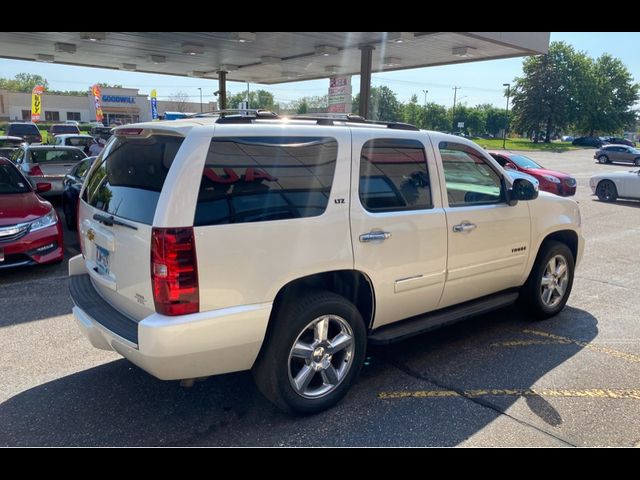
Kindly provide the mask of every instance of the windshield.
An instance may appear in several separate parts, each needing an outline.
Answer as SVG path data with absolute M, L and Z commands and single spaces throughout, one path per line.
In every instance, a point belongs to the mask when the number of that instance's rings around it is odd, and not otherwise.
M 5 194 L 13 194 L 26 193 L 30 191 L 30 189 L 27 183 L 20 173 L 12 165 L 0 164 L 0 195 Z
M 636 148 L 629 148 L 629 152 L 633 154 L 640 154 L 640 149 Z
M 38 128 L 34 125 L 28 124 L 16 124 L 8 126 L 8 132 L 19 135 L 26 134 L 39 134 Z
M 518 167 L 526 169 L 539 169 L 544 168 L 538 164 L 534 161 L 528 157 L 521 155 L 509 155 L 507 159 L 518 166 Z

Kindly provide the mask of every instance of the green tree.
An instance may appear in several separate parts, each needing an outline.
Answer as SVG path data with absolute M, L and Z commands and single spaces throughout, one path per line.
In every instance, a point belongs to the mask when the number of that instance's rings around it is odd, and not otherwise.
M 425 116 L 424 107 L 418 105 L 418 100 L 417 95 L 414 94 L 408 103 L 402 105 L 402 118 L 404 122 L 417 126 L 419 128 L 424 128 Z
M 49 85 L 46 79 L 40 75 L 25 73 L 19 73 L 12 79 L 0 79 L 0 88 L 27 93 L 31 93 L 32 89 L 37 85 L 42 85 L 45 89 L 45 93 L 48 89 Z
M 604 54 L 594 61 L 590 62 L 588 72 L 582 85 L 582 93 L 579 104 L 576 126 L 579 130 L 592 136 L 598 133 L 617 133 L 626 128 L 634 128 L 636 120 L 636 112 L 632 109 L 638 98 L 638 84 L 634 83 L 631 74 L 622 62 L 608 54 Z
M 391 89 L 385 86 L 379 87 L 372 87 L 370 94 L 369 119 L 373 120 L 390 121 L 402 121 L 403 115 L 403 108 L 396 95 Z M 359 112 L 359 101 L 360 95 L 359 93 L 354 97 L 353 106 L 354 113 Z
M 444 106 L 433 103 L 428 103 L 425 110 L 424 128 L 426 129 L 438 131 L 446 131 L 450 130 L 451 120 L 446 108 Z
M 303 99 L 298 106 L 296 110 L 296 113 L 299 114 L 306 114 L 308 111 L 308 105 L 304 99 Z
M 275 106 L 273 94 L 264 90 L 249 91 L 249 109 L 262 109 L 273 110 Z M 247 100 L 247 92 L 241 92 L 227 96 L 227 109 L 236 109 L 240 103 Z

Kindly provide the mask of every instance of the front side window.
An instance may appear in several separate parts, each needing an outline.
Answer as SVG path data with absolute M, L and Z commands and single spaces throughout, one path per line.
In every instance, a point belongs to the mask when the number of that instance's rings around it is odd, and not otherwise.
M 404 139 L 375 139 L 365 143 L 361 152 L 360 165 L 359 196 L 361 202 L 365 209 L 371 212 L 378 212 L 412 210 L 428 209 L 433 207 L 425 153 L 423 146 L 419 141 Z
M 200 186 L 194 221 L 195 226 L 230 224 L 310 217 L 321 215 L 327 207 L 337 159 L 337 143 L 335 139 L 324 137 L 220 137 L 212 140 L 207 157 Z
M 439 147 L 446 183 L 449 206 L 454 207 L 503 202 L 504 197 L 501 177 L 494 171 L 481 153 L 466 145 L 449 142 L 440 142 Z

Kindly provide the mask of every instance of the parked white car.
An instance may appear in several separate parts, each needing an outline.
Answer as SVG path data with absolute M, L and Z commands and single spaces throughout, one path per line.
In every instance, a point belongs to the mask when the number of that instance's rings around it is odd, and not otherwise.
M 54 136 L 53 145 L 72 146 L 80 148 L 84 151 L 85 147 L 90 147 L 94 143 L 96 143 L 95 139 L 90 135 L 84 134 L 62 134 Z
M 615 201 L 619 198 L 640 199 L 640 169 L 612 172 L 595 175 L 591 177 L 589 183 L 593 193 L 596 194 L 601 201 L 611 202 Z
M 79 232 L 82 254 L 69 260 L 70 286 L 75 320 L 94 347 L 116 351 L 159 379 L 188 379 L 251 369 L 260 391 L 283 410 L 310 413 L 329 408 L 345 395 L 363 365 L 367 344 L 387 344 L 520 301 L 530 315 L 540 319 L 560 313 L 571 292 L 575 266 L 584 248 L 577 202 L 538 190 L 527 178 L 514 178 L 474 142 L 458 136 L 420 130 L 405 124 L 378 124 L 335 118 L 264 118 L 258 111 L 254 116 L 201 117 L 119 127 L 87 175 L 79 200 Z

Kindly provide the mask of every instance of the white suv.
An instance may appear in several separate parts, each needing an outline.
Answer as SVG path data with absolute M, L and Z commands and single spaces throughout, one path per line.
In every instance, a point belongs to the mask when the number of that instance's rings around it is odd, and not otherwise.
M 559 313 L 569 297 L 576 264 L 584 248 L 576 201 L 541 192 L 525 179 L 511 179 L 494 159 L 472 142 L 461 137 L 419 130 L 406 124 L 375 124 L 354 118 L 265 118 L 259 113 L 252 117 L 218 116 L 120 126 L 88 174 L 79 202 L 79 226 L 82 254 L 69 260 L 70 286 L 77 322 L 94 347 L 114 350 L 159 379 L 187 379 L 251 369 L 261 392 L 283 410 L 308 413 L 324 410 L 342 398 L 354 382 L 363 363 L 367 344 L 389 343 L 520 301 L 538 319 Z

